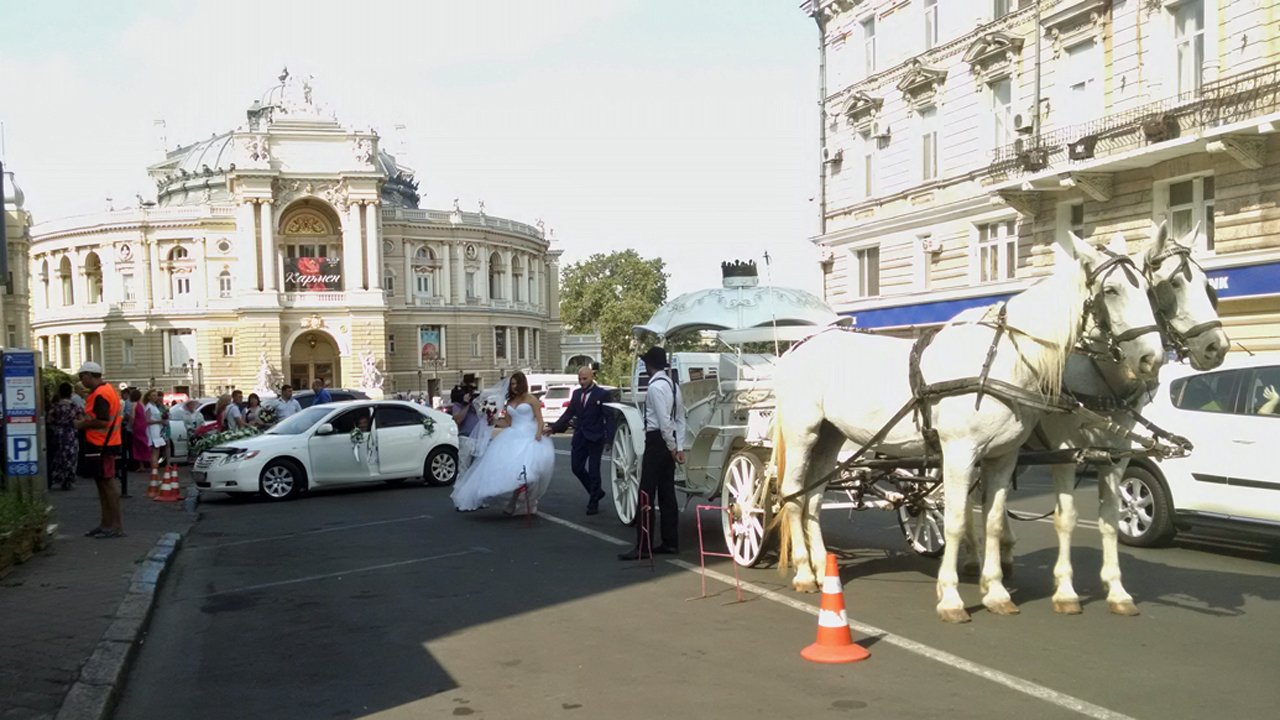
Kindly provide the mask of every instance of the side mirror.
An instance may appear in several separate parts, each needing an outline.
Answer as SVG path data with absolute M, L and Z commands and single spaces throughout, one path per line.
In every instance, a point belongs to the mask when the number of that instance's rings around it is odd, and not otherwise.
M 334 431 L 333 425 L 330 423 L 322 423 L 316 428 L 315 435 L 331 435 Z

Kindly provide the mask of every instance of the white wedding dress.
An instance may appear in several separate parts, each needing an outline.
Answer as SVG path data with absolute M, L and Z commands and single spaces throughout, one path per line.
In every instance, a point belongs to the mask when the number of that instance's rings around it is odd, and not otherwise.
M 499 498 L 506 499 L 523 484 L 527 482 L 531 503 L 530 511 L 536 511 L 536 502 L 549 486 L 555 463 L 554 446 L 548 436 L 536 441 L 537 430 L 533 408 L 526 403 L 515 407 L 508 406 L 507 410 L 512 425 L 501 432 L 488 443 L 482 454 L 474 460 L 468 470 L 458 481 L 451 496 L 458 510 L 469 511 L 484 507 L 488 501 Z M 514 501 L 508 508 L 514 509 Z

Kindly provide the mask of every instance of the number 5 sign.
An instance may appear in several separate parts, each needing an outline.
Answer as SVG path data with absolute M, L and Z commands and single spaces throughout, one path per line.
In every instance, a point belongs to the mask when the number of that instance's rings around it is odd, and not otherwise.
M 6 461 L 6 473 L 12 476 L 31 476 L 40 474 L 40 451 L 37 418 L 36 369 L 35 354 L 28 351 L 5 351 L 2 356 L 4 389 L 3 402 Z

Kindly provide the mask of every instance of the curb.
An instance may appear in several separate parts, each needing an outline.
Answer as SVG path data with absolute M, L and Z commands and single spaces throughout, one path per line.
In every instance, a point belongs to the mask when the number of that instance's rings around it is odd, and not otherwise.
M 131 578 L 129 589 L 113 615 L 111 624 L 80 672 L 79 677 L 69 690 L 56 716 L 56 720 L 101 720 L 107 717 L 125 678 L 126 671 L 154 608 L 157 589 L 182 540 L 181 533 L 171 532 L 163 535 Z

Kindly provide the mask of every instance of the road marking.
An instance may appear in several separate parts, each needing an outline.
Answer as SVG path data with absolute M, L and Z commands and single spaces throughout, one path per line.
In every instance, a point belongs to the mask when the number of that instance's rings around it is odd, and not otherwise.
M 433 516 L 425 514 L 416 516 L 333 527 L 269 537 L 243 540 L 198 547 L 186 548 L 185 552 L 217 549 L 234 546 L 273 541 L 311 535 L 396 523 L 427 519 L 433 519 Z
M 427 562 L 479 553 L 489 553 L 489 549 L 481 547 L 474 547 L 469 550 L 365 567 L 336 572 L 310 576 L 289 580 L 261 584 L 214 592 L 203 596 L 206 598 L 228 594 L 245 592 L 342 576 Z
M 1136 720 L 1131 717 L 980 664 L 867 624 L 851 620 L 848 625 L 858 632 L 921 656 L 969 673 L 1044 701 L 1098 720 Z M 814 616 L 819 615 L 820 608 L 747 581 L 737 581 L 741 587 L 764 598 Z M 589 528 L 539 512 L 540 517 L 569 528 L 618 545 L 629 545 L 630 543 Z M 677 559 L 665 559 L 666 563 L 694 573 L 704 572 L 700 566 Z M 706 568 L 707 577 L 732 585 L 735 581 L 735 577 Z

